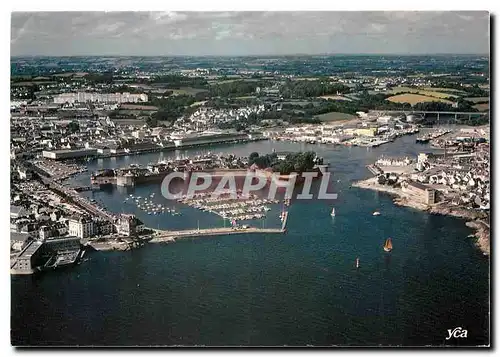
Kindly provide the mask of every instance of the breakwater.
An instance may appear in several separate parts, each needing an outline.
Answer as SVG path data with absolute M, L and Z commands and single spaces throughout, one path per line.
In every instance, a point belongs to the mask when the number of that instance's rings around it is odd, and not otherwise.
M 151 243 L 166 242 L 178 239 L 187 238 L 203 237 L 218 236 L 240 234 L 282 234 L 286 232 L 286 229 L 280 228 L 268 228 L 246 227 L 247 228 L 240 227 L 236 228 L 230 227 L 228 228 L 218 228 L 196 229 L 177 231 L 156 231 L 156 235 L 150 241 Z

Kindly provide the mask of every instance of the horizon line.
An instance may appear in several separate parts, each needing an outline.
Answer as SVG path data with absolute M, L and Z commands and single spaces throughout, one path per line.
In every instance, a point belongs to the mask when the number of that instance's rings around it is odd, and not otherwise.
M 228 57 L 232 58 L 237 57 L 277 57 L 304 56 L 308 57 L 319 56 L 441 56 L 445 55 L 450 56 L 490 56 L 490 53 L 467 53 L 443 52 L 441 53 L 321 53 L 309 54 L 301 53 L 279 54 L 259 54 L 237 55 L 233 55 L 227 54 L 223 55 L 207 54 L 194 55 L 178 54 L 173 55 L 173 54 L 166 55 L 158 54 L 138 55 L 118 54 L 87 54 L 65 55 L 43 55 L 37 54 L 15 55 L 11 55 L 10 58 L 33 57 L 92 57 L 216 57 L 221 58 Z

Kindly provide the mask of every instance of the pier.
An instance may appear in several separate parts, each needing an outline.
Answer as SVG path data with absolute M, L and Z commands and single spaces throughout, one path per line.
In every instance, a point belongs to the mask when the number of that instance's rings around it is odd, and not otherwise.
M 288 217 L 288 212 L 286 211 L 285 210 L 284 214 L 282 226 L 281 230 L 282 232 L 286 232 L 286 225 Z
M 242 143 L 269 140 L 265 137 L 255 137 L 253 138 L 244 138 L 228 140 L 217 141 L 206 143 L 196 143 L 184 144 L 177 146 L 175 144 L 164 146 L 153 147 L 144 149 L 128 149 L 128 151 L 114 152 L 113 153 L 99 154 L 89 157 L 90 160 L 99 159 L 103 159 L 117 157 L 138 155 L 150 153 L 171 151 L 184 150 L 184 149 L 201 147 L 214 145 L 227 144 Z
M 434 139 L 436 139 L 449 133 L 453 131 L 449 130 L 437 130 L 439 131 L 429 133 L 419 137 L 416 140 L 417 144 L 418 142 L 422 143 L 426 143 Z
M 224 227 L 200 229 L 193 229 L 173 231 L 161 230 L 155 230 L 155 236 L 149 241 L 153 243 L 174 241 L 183 238 L 192 238 L 201 237 L 218 236 L 240 234 L 282 234 L 286 233 L 286 227 L 288 216 L 288 212 L 285 212 L 285 214 L 281 228 L 261 228 L 244 226 L 234 227 Z
M 227 228 L 194 229 L 177 231 L 171 231 L 155 230 L 158 235 L 153 238 L 150 242 L 161 242 L 174 241 L 181 238 L 191 238 L 200 237 L 219 236 L 226 235 L 258 233 L 263 234 L 270 234 L 285 233 L 286 231 L 283 227 L 286 225 L 286 219 L 283 224 L 282 228 L 263 228 L 249 227 L 245 228 L 241 227 L 235 228 L 231 227 Z

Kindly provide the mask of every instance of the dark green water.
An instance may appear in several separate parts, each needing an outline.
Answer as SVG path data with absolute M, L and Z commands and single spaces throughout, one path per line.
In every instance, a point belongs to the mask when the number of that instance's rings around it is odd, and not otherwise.
M 489 262 L 466 236 L 471 233 L 462 220 L 449 217 L 433 216 L 416 210 L 394 206 L 388 195 L 349 187 L 350 182 L 370 176 L 365 167 L 383 153 L 389 155 L 415 154 L 426 147 L 414 144 L 414 137 L 404 137 L 393 143 L 373 149 L 359 148 L 335 148 L 327 146 L 269 142 L 211 148 L 213 152 L 232 152 L 247 156 L 251 151 L 314 150 L 331 162 L 335 190 L 340 196 L 334 204 L 338 216 L 330 217 L 332 202 L 294 202 L 289 211 L 288 231 L 286 235 L 246 235 L 190 239 L 167 245 L 155 244 L 130 252 L 95 252 L 88 261 L 73 268 L 31 277 L 13 277 L 12 282 L 12 342 L 16 345 L 311 345 L 398 345 L 413 346 L 450 344 L 467 345 L 487 344 L 489 339 Z M 128 193 L 115 190 L 94 193 L 94 198 L 104 201 L 112 211 L 136 212 L 150 227 L 174 228 L 222 226 L 222 220 L 216 216 L 187 207 L 180 208 L 182 216 L 148 216 L 122 201 Z M 122 166 L 134 162 L 145 163 L 176 154 L 165 153 L 103 160 L 92 164 L 90 168 Z M 156 191 L 155 201 L 161 202 L 159 185 L 137 187 L 133 194 L 145 196 Z M 468 338 L 445 341 L 449 330 L 459 326 L 468 330 Z M 279 226 L 277 206 L 265 221 L 255 221 L 254 225 Z M 382 246 L 386 237 L 393 237 L 394 249 L 390 254 L 383 253 Z M 88 174 L 74 180 L 88 184 Z M 355 258 L 360 256 L 360 268 L 355 270 Z M 383 213 L 378 218 L 371 215 L 376 209 Z

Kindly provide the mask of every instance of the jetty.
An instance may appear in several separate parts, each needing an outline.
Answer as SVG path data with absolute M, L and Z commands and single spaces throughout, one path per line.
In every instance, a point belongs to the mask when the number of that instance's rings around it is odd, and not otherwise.
M 264 234 L 271 234 L 284 233 L 287 231 L 283 228 L 267 228 L 245 227 L 230 227 L 228 228 L 219 228 L 197 229 L 193 229 L 177 231 L 171 231 L 155 230 L 156 234 L 153 239 L 150 240 L 150 243 L 174 241 L 178 239 L 185 238 L 205 237 L 240 234 L 253 234 L 257 233 Z

